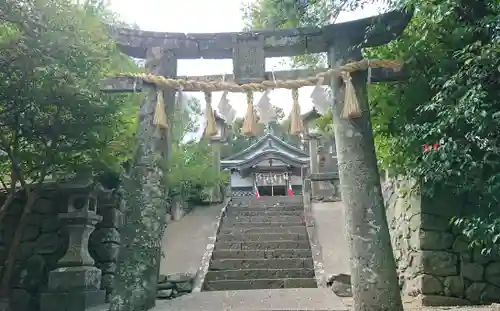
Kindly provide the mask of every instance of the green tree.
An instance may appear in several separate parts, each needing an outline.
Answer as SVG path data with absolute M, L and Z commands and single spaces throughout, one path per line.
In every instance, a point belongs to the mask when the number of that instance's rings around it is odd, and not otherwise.
M 105 76 L 113 72 L 135 70 L 134 62 L 122 56 L 108 37 L 103 22 L 113 22 L 112 16 L 106 12 L 100 2 L 88 2 L 78 5 L 62 0 L 6 1 L 0 2 L 0 61 L 2 69 L 0 73 L 0 155 L 2 164 L 1 181 L 8 195 L 0 210 L 1 222 L 20 185 L 27 199 L 5 263 L 0 288 L 0 296 L 8 298 L 10 281 L 18 247 L 27 218 L 40 194 L 45 180 L 58 180 L 84 173 L 91 176 L 110 169 L 119 171 L 121 162 L 129 155 L 134 117 L 131 107 L 138 106 L 135 96 L 117 96 L 109 97 L 100 91 L 98 82 Z

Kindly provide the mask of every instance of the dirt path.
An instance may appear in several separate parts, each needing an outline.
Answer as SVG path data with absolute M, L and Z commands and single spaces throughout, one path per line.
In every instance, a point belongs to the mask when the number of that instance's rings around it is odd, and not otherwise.
M 196 274 L 200 265 L 203 256 L 210 236 L 214 235 L 214 229 L 221 211 L 222 205 L 213 205 L 211 206 L 204 206 L 196 208 L 189 214 L 185 216 L 179 221 L 171 222 L 167 227 L 162 242 L 162 250 L 165 255 L 161 262 L 160 270 L 160 274 L 185 273 Z

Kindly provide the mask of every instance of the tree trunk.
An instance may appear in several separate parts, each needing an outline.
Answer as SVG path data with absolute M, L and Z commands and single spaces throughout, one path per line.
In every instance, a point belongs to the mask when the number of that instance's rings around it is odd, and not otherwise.
M 331 86 L 335 101 L 333 108 L 333 117 L 342 198 L 344 204 L 347 236 L 350 252 L 351 277 L 355 311 L 403 311 L 395 261 L 391 244 L 376 159 L 366 88 L 366 71 L 351 74 L 352 79 L 363 115 L 358 119 L 347 120 L 340 117 L 343 106 L 343 85 L 339 79 L 332 79 Z M 350 61 L 361 59 L 361 53 L 359 49 L 353 52 L 348 50 L 349 44 L 341 45 L 336 42 L 336 46 L 329 49 L 329 62 L 331 67 L 344 64 Z
M 151 309 L 155 305 L 159 267 L 161 259 L 161 243 L 165 228 L 166 188 L 164 174 L 160 166 L 167 161 L 170 151 L 169 140 L 169 131 L 159 130 L 153 123 L 157 97 L 157 90 L 150 87 L 141 107 L 139 118 L 139 126 L 136 137 L 137 150 L 133 166 L 130 171 L 130 177 L 124 181 L 125 223 L 120 232 L 121 244 L 119 257 L 113 290 L 110 300 L 110 311 L 143 311 Z M 158 49 L 151 49 L 148 53 L 146 65 L 149 72 L 153 74 L 175 77 L 177 61 L 172 53 Z M 175 98 L 175 92 L 164 92 L 165 105 L 173 105 Z
M 10 245 L 8 255 L 4 264 L 5 266 L 5 270 L 2 276 L 0 287 L 0 297 L 8 297 L 10 290 L 10 283 L 12 275 L 13 269 L 16 259 L 18 249 L 27 223 L 26 219 L 31 213 L 33 207 L 35 203 L 38 198 L 38 194 L 29 190 L 26 190 L 27 201 L 24 206 L 22 214 L 17 227 L 11 244 Z

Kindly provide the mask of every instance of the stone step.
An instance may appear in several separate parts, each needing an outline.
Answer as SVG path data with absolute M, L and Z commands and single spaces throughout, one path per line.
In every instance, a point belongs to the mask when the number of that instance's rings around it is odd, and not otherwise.
M 216 241 L 214 251 L 221 249 L 228 250 L 263 250 L 286 249 L 295 249 L 310 250 L 310 244 L 308 240 L 303 241 L 277 241 L 255 242 L 236 242 Z
M 226 216 L 226 220 L 229 220 L 235 222 L 247 222 L 270 223 L 280 223 L 284 222 L 287 223 L 292 222 L 299 223 L 304 221 L 304 217 L 302 216 Z
M 282 249 L 260 250 L 230 250 L 218 249 L 213 252 L 212 257 L 214 259 L 228 259 L 235 258 L 254 259 L 261 259 L 284 258 L 311 258 L 312 256 L 311 250 L 307 249 Z
M 179 299 L 157 301 L 155 307 L 149 311 L 192 311 L 196 310 L 211 311 L 221 311 L 225 310 L 230 311 L 297 311 L 348 311 L 347 307 L 343 304 L 340 298 L 332 293 L 331 289 L 327 288 L 283 288 L 281 289 L 266 289 L 223 291 L 205 291 L 192 293 Z
M 265 209 L 263 210 L 251 210 L 245 209 L 247 210 L 228 210 L 227 214 L 225 214 L 229 217 L 236 216 L 303 216 L 303 209 L 299 210 L 285 210 L 281 211 Z
M 317 284 L 315 279 L 309 278 L 291 278 L 289 279 L 260 279 L 254 280 L 250 279 L 246 280 L 232 280 L 210 281 L 204 282 L 203 289 L 205 291 L 236 290 L 265 289 L 297 288 L 317 288 Z
M 225 228 L 221 227 L 218 234 L 255 234 L 272 233 L 295 234 L 307 234 L 307 228 L 301 224 L 300 226 L 280 227 L 265 227 L 261 228 L 255 227 L 244 228 L 240 227 L 227 227 Z
M 213 271 L 242 269 L 298 269 L 303 268 L 310 269 L 314 268 L 314 264 L 312 258 L 294 258 L 290 259 L 214 259 L 210 262 L 209 271 Z
M 305 228 L 305 223 L 303 222 L 277 222 L 273 223 L 267 222 L 261 223 L 263 222 L 246 222 L 232 221 L 231 219 L 227 219 L 222 222 L 222 223 L 221 227 L 225 229 L 229 227 L 236 228 L 269 228 L 267 229 L 276 228 L 293 227 L 297 227 L 301 226 Z
M 314 278 L 315 274 L 314 269 L 239 269 L 237 270 L 212 271 L 208 271 L 205 277 L 205 281 L 235 280 L 256 279 L 278 279 L 301 278 Z
M 242 242 L 251 241 L 279 241 L 283 240 L 294 241 L 308 240 L 308 234 L 303 234 L 271 233 L 247 234 L 232 234 L 219 234 L 217 238 L 218 241 L 244 241 Z

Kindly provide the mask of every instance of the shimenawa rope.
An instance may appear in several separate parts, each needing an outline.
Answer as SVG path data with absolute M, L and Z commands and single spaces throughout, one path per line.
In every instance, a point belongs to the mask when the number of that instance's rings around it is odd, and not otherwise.
M 118 77 L 134 77 L 155 85 L 160 89 L 188 89 L 194 91 L 202 91 L 206 94 L 217 91 L 243 92 L 247 93 L 247 115 L 244 122 L 242 133 L 248 136 L 254 136 L 256 123 L 253 106 L 253 92 L 279 88 L 292 89 L 292 94 L 298 93 L 298 88 L 306 86 L 314 86 L 326 78 L 338 75 L 341 77 L 345 85 L 345 97 L 341 117 L 348 119 L 360 118 L 361 111 L 355 90 L 351 80 L 351 73 L 357 71 L 365 70 L 369 68 L 387 68 L 398 72 L 401 68 L 402 64 L 399 62 L 391 60 L 362 60 L 343 65 L 338 68 L 333 68 L 304 79 L 263 81 L 259 83 L 251 83 L 239 85 L 233 82 L 221 81 L 198 81 L 192 80 L 172 79 L 145 73 L 123 73 Z M 154 124 L 160 127 L 167 127 L 166 117 L 163 100 L 163 95 L 158 92 L 158 102 L 155 112 Z M 206 135 L 211 136 L 216 134 L 214 114 L 211 105 L 211 96 L 206 95 L 207 103 L 206 111 L 207 123 L 207 127 L 210 126 L 210 130 L 206 130 Z M 294 99 L 294 106 L 292 109 L 291 119 L 300 120 L 300 108 L 297 110 L 298 102 L 297 98 L 297 106 Z M 302 130 L 300 125 L 295 121 L 296 126 L 292 126 L 291 131 L 297 133 Z

